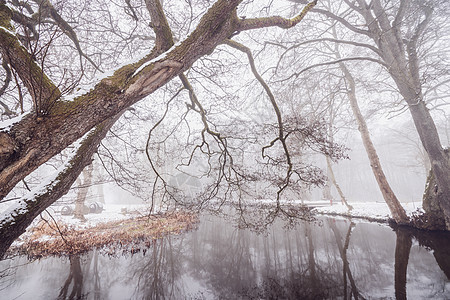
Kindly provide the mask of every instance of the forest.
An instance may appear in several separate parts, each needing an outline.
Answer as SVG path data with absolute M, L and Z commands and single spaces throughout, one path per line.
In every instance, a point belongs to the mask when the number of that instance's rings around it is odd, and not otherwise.
M 0 0 L 0 255 L 4 255 L 13 242 L 50 207 L 70 198 L 80 219 L 88 188 L 113 185 L 131 197 L 145 202 L 150 214 L 172 209 L 195 211 L 226 209 L 239 226 L 261 231 L 280 218 L 290 222 L 313 219 L 307 204 L 319 200 L 341 202 L 351 215 L 353 201 L 377 201 L 387 204 L 392 225 L 430 231 L 450 231 L 450 57 L 449 53 L 450 3 L 444 0 L 427 1 L 409 0 L 289 0 L 283 1 L 255 0 L 141 0 L 107 1 Z M 405 210 L 406 202 L 416 201 L 422 209 L 412 215 Z

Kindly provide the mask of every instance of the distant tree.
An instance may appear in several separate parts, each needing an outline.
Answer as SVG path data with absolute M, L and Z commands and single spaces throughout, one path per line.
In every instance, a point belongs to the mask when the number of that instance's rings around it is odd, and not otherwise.
M 82 221 L 86 221 L 85 215 L 85 209 L 87 194 L 92 181 L 93 171 L 93 164 L 89 164 L 82 172 L 83 178 L 78 177 L 77 181 L 78 187 L 77 196 L 75 202 L 74 218 L 80 219 Z
M 386 1 L 376 0 L 368 3 L 364 0 L 351 1 L 343 0 L 347 7 L 335 11 L 318 8 L 315 11 L 333 19 L 347 29 L 366 39 L 363 43 L 336 39 L 334 43 L 349 44 L 368 49 L 374 54 L 363 59 L 369 59 L 383 65 L 391 76 L 408 107 L 423 145 L 430 159 L 432 176 L 435 180 L 436 186 L 428 185 L 435 193 L 426 192 L 424 201 L 431 205 L 423 205 L 434 222 L 429 228 L 450 230 L 450 157 L 440 142 L 440 138 L 434 122 L 429 111 L 423 89 L 432 82 L 428 76 L 439 76 L 443 72 L 434 57 L 430 60 L 425 58 L 435 54 L 429 53 L 428 49 L 436 44 L 438 26 L 447 23 L 449 5 L 444 1 L 412 1 L 404 0 L 393 3 Z M 434 80 L 436 86 L 445 84 L 445 80 Z M 364 27 L 357 26 L 357 22 L 364 22 Z M 340 61 L 352 60 L 356 58 L 344 58 Z M 430 70 L 434 69 L 434 73 L 430 74 Z
M 378 0 L 371 1 L 359 0 L 344 0 L 340 1 L 325 1 L 312 10 L 323 19 L 314 19 L 319 28 L 324 20 L 330 20 L 341 38 L 335 38 L 327 26 L 320 37 L 298 43 L 290 47 L 287 52 L 297 48 L 304 50 L 306 46 L 320 43 L 329 45 L 338 44 L 346 48 L 341 58 L 325 61 L 312 61 L 308 67 L 293 72 L 287 79 L 298 78 L 303 72 L 321 67 L 331 67 L 344 63 L 348 67 L 351 62 L 369 62 L 377 64 L 383 68 L 389 76 L 393 86 L 392 90 L 401 96 L 402 110 L 409 110 L 423 146 L 430 160 L 431 170 L 424 198 L 424 207 L 427 213 L 427 221 L 425 226 L 429 229 L 450 229 L 450 160 L 448 152 L 440 141 L 440 137 L 434 121 L 430 113 L 430 108 L 443 107 L 448 105 L 445 100 L 448 96 L 449 79 L 448 74 L 448 55 L 440 38 L 449 34 L 448 20 L 450 7 L 447 1 L 418 1 L 402 0 L 398 1 Z

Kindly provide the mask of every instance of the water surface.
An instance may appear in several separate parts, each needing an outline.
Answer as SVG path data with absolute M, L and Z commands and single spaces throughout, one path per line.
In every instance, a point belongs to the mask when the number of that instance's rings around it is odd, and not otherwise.
M 318 224 L 304 222 L 289 230 L 285 229 L 281 221 L 273 223 L 266 234 L 257 234 L 249 230 L 237 229 L 228 222 L 218 217 L 206 216 L 201 219 L 198 230 L 175 236 L 169 236 L 157 241 L 147 251 L 131 255 L 106 256 L 94 251 L 79 257 L 47 258 L 30 262 L 25 256 L 0 261 L 0 299 L 68 299 L 72 298 L 99 299 L 349 299 L 354 297 L 369 299 L 450 299 L 450 258 L 449 235 L 426 234 L 401 230 L 393 231 L 389 226 L 371 223 L 354 223 L 348 220 L 325 218 Z

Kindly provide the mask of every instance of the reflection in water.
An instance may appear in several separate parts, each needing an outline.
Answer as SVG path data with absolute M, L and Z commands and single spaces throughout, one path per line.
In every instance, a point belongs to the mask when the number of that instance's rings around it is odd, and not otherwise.
M 70 262 L 70 271 L 68 276 L 64 284 L 59 293 L 58 299 L 79 299 L 82 297 L 83 275 L 81 270 L 80 257 L 78 256 L 72 256 L 69 258 Z M 71 293 L 68 294 L 70 286 L 72 289 Z
M 407 269 L 410 252 L 412 245 L 412 237 L 407 231 L 403 230 L 397 230 L 396 233 L 395 263 L 395 295 L 397 300 L 407 299 L 406 294 L 407 273 Z
M 355 299 L 362 298 L 359 293 L 352 275 L 351 271 L 347 257 L 347 251 L 349 246 L 350 240 L 350 236 L 353 228 L 355 224 L 352 222 L 349 224 L 346 236 L 344 245 L 342 245 L 341 236 L 339 231 L 333 219 L 328 219 L 328 223 L 334 234 L 336 239 L 336 243 L 342 260 L 343 266 L 343 287 L 344 293 L 343 295 L 344 299 Z M 349 296 L 348 294 L 347 277 L 350 282 L 351 292 Z
M 95 251 L 81 257 L 59 258 L 50 258 L 27 263 L 27 257 L 18 257 L 0 262 L 0 299 L 24 298 L 53 299 L 219 299 L 390 299 L 421 299 L 425 298 L 448 299 L 450 294 L 449 271 L 449 235 L 420 234 L 398 228 L 394 233 L 388 226 L 331 219 L 323 219 L 321 224 L 302 223 L 291 230 L 286 230 L 281 223 L 275 222 L 265 235 L 258 235 L 247 230 L 238 230 L 221 218 L 203 217 L 198 230 L 178 236 L 169 236 L 156 241 L 147 251 L 138 254 L 113 257 L 100 255 Z

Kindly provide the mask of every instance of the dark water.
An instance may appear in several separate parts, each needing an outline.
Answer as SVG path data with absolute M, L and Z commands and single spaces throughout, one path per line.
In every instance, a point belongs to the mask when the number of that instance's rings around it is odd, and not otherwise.
M 346 220 L 322 219 L 322 225 L 303 223 L 290 230 L 285 230 L 280 222 L 270 227 L 267 235 L 258 235 L 247 230 L 237 230 L 231 224 L 217 217 L 203 217 L 198 230 L 177 236 L 167 237 L 158 241 L 145 253 L 115 257 L 104 256 L 95 251 L 80 257 L 50 258 L 29 262 L 26 257 L 18 257 L 0 262 L 0 299 L 54 299 L 58 298 L 113 299 L 348 299 L 352 298 L 364 299 L 450 299 L 450 251 L 448 235 L 434 235 L 405 231 L 394 231 L 388 226 L 369 223 L 352 223 Z

